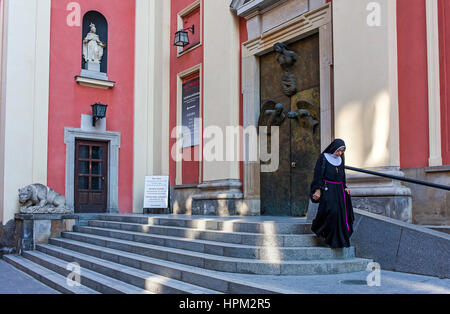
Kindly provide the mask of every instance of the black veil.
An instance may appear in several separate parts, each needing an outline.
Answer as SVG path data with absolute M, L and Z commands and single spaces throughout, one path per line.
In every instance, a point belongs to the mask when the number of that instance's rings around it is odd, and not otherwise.
M 329 154 L 333 154 L 339 149 L 342 147 L 346 147 L 346 146 L 345 142 L 341 139 L 335 139 L 323 152 L 322 154 L 328 153 Z M 345 165 L 345 161 L 344 154 L 342 155 L 342 159 Z

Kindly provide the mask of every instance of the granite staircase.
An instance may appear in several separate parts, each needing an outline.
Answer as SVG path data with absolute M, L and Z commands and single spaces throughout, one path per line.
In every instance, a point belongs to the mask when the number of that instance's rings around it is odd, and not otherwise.
M 238 217 L 234 218 L 158 215 L 100 215 L 94 220 L 89 220 L 75 226 L 73 232 L 63 232 L 61 238 L 50 239 L 49 244 L 36 246 L 36 251 L 23 252 L 22 256 L 7 255 L 3 258 L 14 266 L 62 293 L 79 293 L 83 294 L 98 293 L 155 294 L 245 294 L 290 293 L 280 288 L 261 287 L 261 284 L 252 283 L 252 276 L 271 275 L 305 275 L 332 274 L 364 271 L 370 260 L 356 258 L 354 248 L 334 250 L 323 246 L 311 231 L 311 225 L 300 219 L 271 221 L 267 219 Z M 68 267 L 69 263 L 78 263 L 81 268 L 81 285 L 72 287 L 67 284 L 67 277 L 74 270 Z

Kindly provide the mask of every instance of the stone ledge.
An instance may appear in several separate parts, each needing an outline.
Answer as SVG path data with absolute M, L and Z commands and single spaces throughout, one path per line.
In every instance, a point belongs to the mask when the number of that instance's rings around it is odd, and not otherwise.
M 79 215 L 73 214 L 15 214 L 15 219 L 18 220 L 63 220 L 72 219 L 76 220 L 80 219 Z
M 108 90 L 107 89 L 113 88 L 115 86 L 116 82 L 107 80 L 103 80 L 91 78 L 80 76 L 75 76 L 75 80 L 79 85 L 96 88 Z
M 422 227 L 432 230 L 448 234 L 450 235 L 450 226 L 446 225 L 445 226 L 443 225 L 422 225 Z
M 409 188 L 402 186 L 379 187 L 375 186 L 359 187 L 352 186 L 350 182 L 349 186 L 352 192 L 352 197 L 379 197 L 386 196 L 390 197 L 401 196 L 405 196 L 410 197 L 412 194 Z
M 181 185 L 176 185 L 172 187 L 176 190 L 187 189 L 196 189 L 198 186 L 198 184 L 183 184 Z
M 424 170 L 427 173 L 446 172 L 450 172 L 450 165 L 444 165 L 442 166 L 437 166 L 429 167 L 425 167 Z
M 234 179 L 226 179 L 224 180 L 219 180 L 209 181 L 202 183 L 198 185 L 198 188 L 204 190 L 213 190 L 224 189 L 228 190 L 233 189 L 240 189 L 242 186 L 242 182 L 241 184 L 240 180 Z
M 239 200 L 243 198 L 243 193 L 237 192 L 233 192 L 227 191 L 229 192 L 224 192 L 218 191 L 220 192 L 212 192 L 196 194 L 192 196 L 193 201 L 194 200 L 228 200 L 226 199 L 234 200 L 239 199 Z

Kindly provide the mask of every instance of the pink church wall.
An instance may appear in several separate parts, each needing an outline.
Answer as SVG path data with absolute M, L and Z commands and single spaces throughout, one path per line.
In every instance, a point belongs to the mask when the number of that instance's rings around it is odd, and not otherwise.
M 91 114 L 91 104 L 101 102 L 108 105 L 107 118 L 107 131 L 121 132 L 121 145 L 119 155 L 119 212 L 132 212 L 133 186 L 133 150 L 134 96 L 135 20 L 135 0 L 77 0 L 81 10 L 80 15 L 80 25 L 69 25 L 68 20 L 77 21 L 71 18 L 77 12 L 67 10 L 69 4 L 74 2 L 67 0 L 52 0 L 51 17 L 50 85 L 49 106 L 48 179 L 48 185 L 65 195 L 65 180 L 66 146 L 64 142 L 64 127 L 80 128 L 81 114 Z M 109 90 L 104 90 L 78 85 L 73 77 L 81 74 L 82 38 L 87 34 L 82 34 L 82 20 L 85 13 L 92 10 L 97 11 L 104 15 L 108 22 L 108 79 L 117 82 L 114 88 Z

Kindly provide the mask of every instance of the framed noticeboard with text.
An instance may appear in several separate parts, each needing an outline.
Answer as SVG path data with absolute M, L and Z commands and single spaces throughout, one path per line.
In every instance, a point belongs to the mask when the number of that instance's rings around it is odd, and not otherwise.
M 144 204 L 144 209 L 167 209 L 169 205 L 169 176 L 146 176 L 145 181 Z
M 200 140 L 199 135 L 200 107 L 200 76 L 195 78 L 187 81 L 182 85 L 182 109 L 181 107 L 182 114 L 183 138 L 183 148 L 191 147 L 199 145 Z

